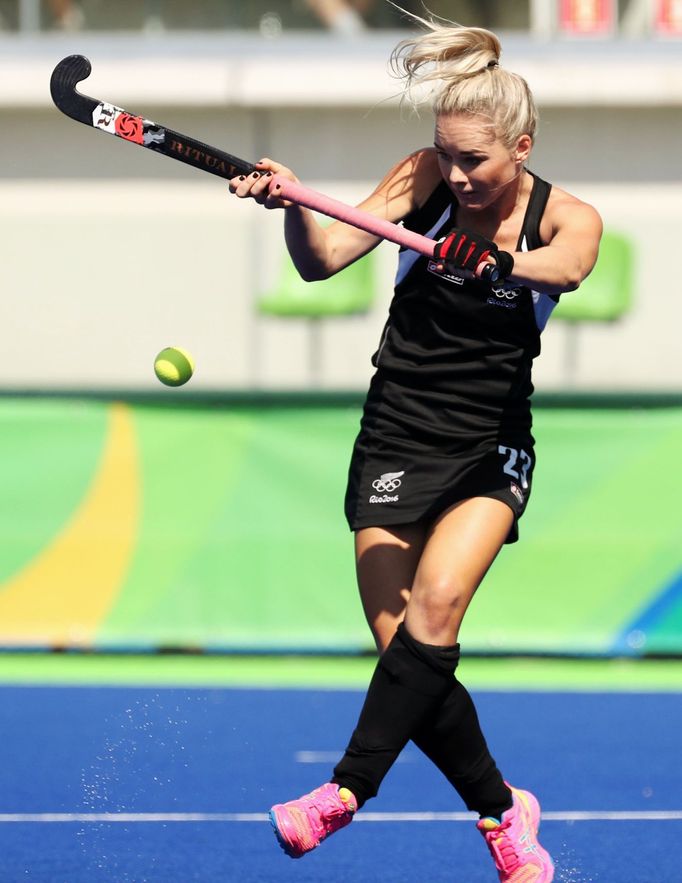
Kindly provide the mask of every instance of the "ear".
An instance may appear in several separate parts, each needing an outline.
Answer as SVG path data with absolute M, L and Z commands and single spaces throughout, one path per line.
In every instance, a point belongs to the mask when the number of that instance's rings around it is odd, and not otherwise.
M 533 144 L 532 139 L 528 134 L 522 134 L 519 138 L 512 152 L 512 155 L 515 162 L 520 163 L 525 163 L 527 160 L 531 152 Z

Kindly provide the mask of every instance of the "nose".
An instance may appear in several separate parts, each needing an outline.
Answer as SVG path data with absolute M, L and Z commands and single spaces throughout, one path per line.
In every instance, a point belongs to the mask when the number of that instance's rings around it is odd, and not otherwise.
M 448 176 L 448 180 L 450 184 L 462 186 L 468 182 L 468 178 L 462 169 L 454 163 L 451 164 Z

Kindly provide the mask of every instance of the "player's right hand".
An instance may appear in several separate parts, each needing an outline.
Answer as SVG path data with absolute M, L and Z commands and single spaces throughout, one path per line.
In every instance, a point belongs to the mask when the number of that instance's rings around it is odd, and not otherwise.
M 286 208 L 295 204 L 290 201 L 280 198 L 277 194 L 276 176 L 295 182 L 299 182 L 291 170 L 281 164 L 267 158 L 258 161 L 255 165 L 255 171 L 248 175 L 232 178 L 229 182 L 229 190 L 240 198 L 252 198 L 267 209 Z

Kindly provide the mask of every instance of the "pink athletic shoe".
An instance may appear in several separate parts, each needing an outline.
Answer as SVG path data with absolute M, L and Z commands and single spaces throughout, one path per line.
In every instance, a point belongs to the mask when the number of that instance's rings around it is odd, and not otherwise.
M 476 824 L 485 839 L 495 863 L 501 883 L 551 883 L 554 878 L 554 867 L 551 857 L 540 845 L 537 838 L 537 833 L 540 823 L 540 805 L 532 793 L 510 787 L 513 795 L 513 806 L 502 815 L 501 821 L 491 818 L 483 818 Z
M 298 799 L 273 806 L 269 815 L 277 838 L 284 851 L 292 858 L 299 858 L 319 845 L 326 837 L 350 823 L 357 808 L 357 800 L 349 790 L 332 783 L 327 783 Z

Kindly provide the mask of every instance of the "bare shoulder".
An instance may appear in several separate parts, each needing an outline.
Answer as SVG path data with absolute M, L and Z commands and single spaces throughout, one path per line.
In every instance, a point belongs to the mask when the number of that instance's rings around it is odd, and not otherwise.
M 595 207 L 565 190 L 553 185 L 541 223 L 541 234 L 544 241 L 551 241 L 558 232 L 566 228 L 580 227 L 584 232 L 594 235 L 598 240 L 602 231 L 602 220 Z
M 379 214 L 394 222 L 401 220 L 416 208 L 422 206 L 441 178 L 436 153 L 433 148 L 423 148 L 407 156 L 392 166 L 370 196 L 361 204 L 362 208 L 375 214 Z
M 442 177 L 438 162 L 437 152 L 434 146 L 422 149 L 413 155 L 415 159 L 415 207 L 421 207 L 426 201 L 438 184 L 442 181 Z

